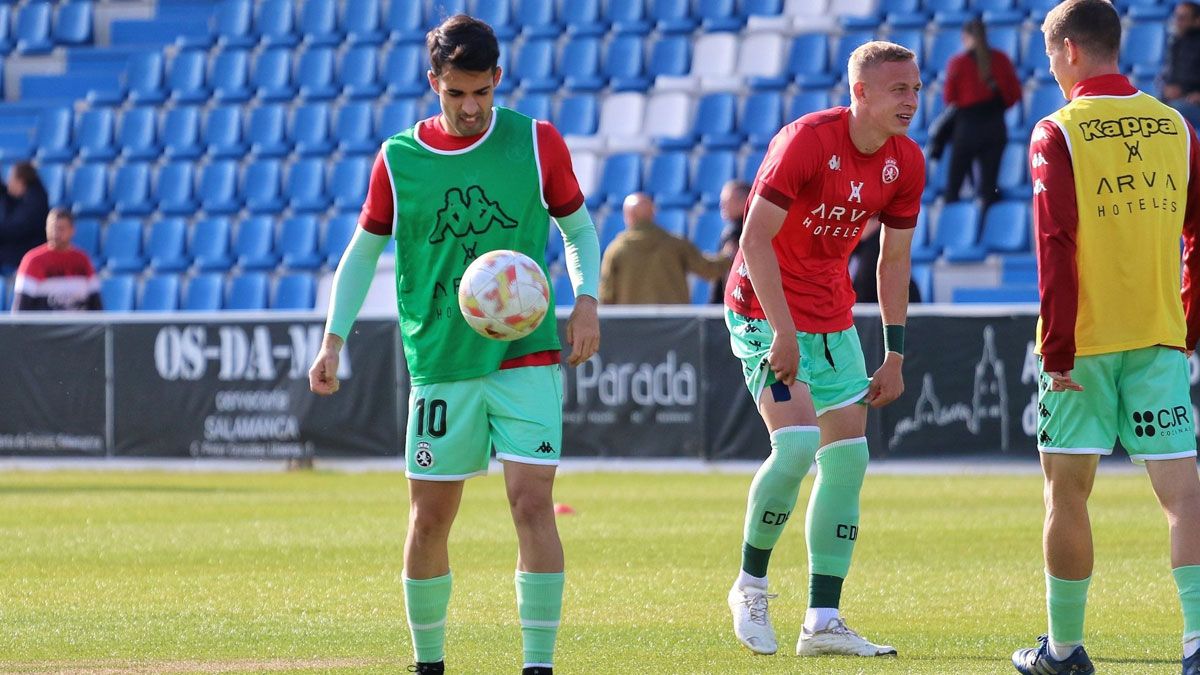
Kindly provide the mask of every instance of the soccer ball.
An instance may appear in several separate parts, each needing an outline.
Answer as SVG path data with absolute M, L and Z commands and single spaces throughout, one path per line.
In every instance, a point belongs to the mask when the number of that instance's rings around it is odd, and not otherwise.
M 473 329 L 484 337 L 505 341 L 517 340 L 530 334 L 539 326 L 548 311 L 550 291 L 547 279 L 538 265 L 528 256 L 514 250 L 495 250 L 480 256 L 468 266 L 461 280 L 458 291 L 459 307 L 466 321 Z

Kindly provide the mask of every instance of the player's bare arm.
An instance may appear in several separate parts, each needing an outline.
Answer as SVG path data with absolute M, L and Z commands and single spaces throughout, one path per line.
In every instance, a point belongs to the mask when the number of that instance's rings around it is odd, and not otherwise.
M 589 295 L 580 295 L 576 300 L 574 307 L 568 320 L 566 331 L 566 338 L 571 347 L 571 352 L 567 362 L 572 366 L 578 366 L 585 362 L 598 351 L 600 343 L 600 331 L 596 298 Z
M 783 289 L 778 260 L 771 242 L 781 228 L 787 214 L 785 210 L 756 195 L 749 208 L 741 240 L 741 247 L 752 285 L 774 334 L 768 356 L 769 365 L 779 381 L 788 386 L 795 382 L 799 363 L 799 347 L 795 337 L 795 328 Z
M 882 319 L 884 326 L 902 326 L 906 323 L 911 262 L 911 245 L 914 229 L 903 229 L 884 227 L 881 236 L 881 248 L 877 271 L 877 285 Z M 882 366 L 874 373 L 866 401 L 873 407 L 881 407 L 897 399 L 904 391 L 902 368 L 903 356 L 895 351 L 886 351 Z
M 319 351 L 309 372 L 310 391 L 319 395 L 330 395 L 338 391 L 340 384 L 336 375 L 339 364 L 340 352 L 344 342 L 341 337 L 330 333 L 326 333 Z

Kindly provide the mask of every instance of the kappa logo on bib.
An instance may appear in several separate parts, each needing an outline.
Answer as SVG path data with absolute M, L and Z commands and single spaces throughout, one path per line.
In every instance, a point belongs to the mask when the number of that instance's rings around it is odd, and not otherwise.
M 430 450 L 430 443 L 422 441 L 417 444 L 418 449 L 415 458 L 415 463 L 422 468 L 430 468 L 434 463 L 434 458 Z

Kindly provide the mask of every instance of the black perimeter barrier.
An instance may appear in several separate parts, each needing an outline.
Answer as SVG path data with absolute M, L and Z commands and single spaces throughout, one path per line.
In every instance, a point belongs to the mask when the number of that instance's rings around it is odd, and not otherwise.
M 409 386 L 395 320 L 383 316 L 359 319 L 343 353 L 340 392 L 329 398 L 309 393 L 306 374 L 322 340 L 323 317 L 312 313 L 13 315 L 0 318 L 0 353 L 4 353 L 5 386 L 0 387 L 0 456 L 289 458 L 308 457 L 394 457 L 401 456 Z M 768 438 L 731 351 L 720 307 L 602 308 L 602 351 L 579 368 L 564 367 L 564 457 L 738 459 L 762 459 L 769 451 Z M 904 396 L 870 415 L 867 433 L 872 457 L 1035 457 L 1037 357 L 1032 353 L 1036 310 L 1027 306 L 925 306 L 912 307 L 908 322 Z M 856 322 L 871 373 L 882 358 L 882 332 L 877 307 L 856 307 Z M 1200 358 L 1191 357 L 1191 383 L 1200 379 Z M 567 314 L 559 310 L 559 329 L 564 332 Z

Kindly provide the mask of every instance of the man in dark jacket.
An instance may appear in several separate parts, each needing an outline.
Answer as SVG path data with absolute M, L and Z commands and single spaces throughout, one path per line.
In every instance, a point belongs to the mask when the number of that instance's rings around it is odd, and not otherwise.
M 21 161 L 11 168 L 6 184 L 0 186 L 0 274 L 11 274 L 18 266 L 25 253 L 45 242 L 45 228 L 49 211 L 48 196 L 37 172 L 31 163 Z
M 1196 127 L 1200 122 L 1200 3 L 1185 1 L 1176 6 L 1173 14 L 1172 29 L 1173 34 L 1167 55 L 1164 61 L 1162 100 L 1178 110 Z

